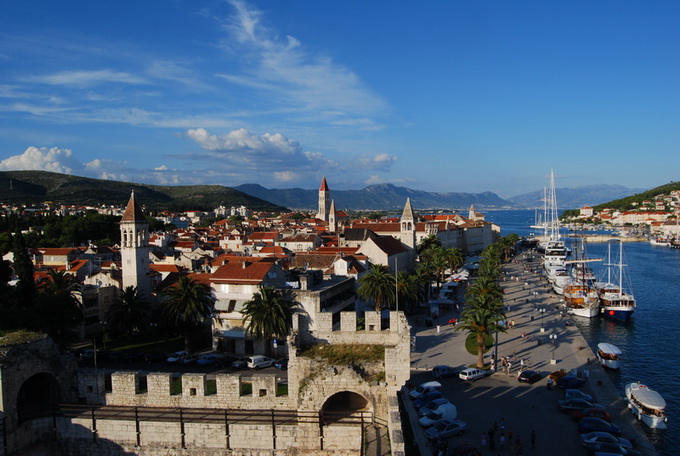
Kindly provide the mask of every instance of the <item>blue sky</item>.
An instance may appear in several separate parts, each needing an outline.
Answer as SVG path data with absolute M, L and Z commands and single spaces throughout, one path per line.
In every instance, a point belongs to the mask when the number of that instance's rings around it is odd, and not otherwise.
M 542 189 L 553 166 L 558 188 L 607 183 L 646 189 L 678 179 L 680 129 L 680 3 L 671 1 L 427 1 L 423 2 L 284 0 L 257 1 L 121 0 L 116 2 L 4 0 L 0 5 L 0 170 L 39 169 L 103 178 L 155 184 L 260 184 L 269 188 L 316 188 L 325 174 L 332 189 L 355 189 L 382 182 L 428 191 L 474 192 L 493 191 L 505 198 Z

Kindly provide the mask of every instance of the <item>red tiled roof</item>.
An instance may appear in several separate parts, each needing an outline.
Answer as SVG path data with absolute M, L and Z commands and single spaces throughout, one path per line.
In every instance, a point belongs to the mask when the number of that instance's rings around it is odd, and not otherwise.
M 260 284 L 274 265 L 272 263 L 260 262 L 255 263 L 228 263 L 221 266 L 212 274 L 212 281 L 219 283 L 254 284 Z

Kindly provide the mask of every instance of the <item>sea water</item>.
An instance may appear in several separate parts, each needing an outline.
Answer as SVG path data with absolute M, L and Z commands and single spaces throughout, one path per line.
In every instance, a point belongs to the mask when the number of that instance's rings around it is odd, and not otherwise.
M 607 371 L 610 377 L 623 397 L 625 384 L 639 381 L 658 391 L 667 402 L 668 430 L 652 430 L 642 425 L 661 456 L 680 455 L 680 423 L 675 422 L 680 419 L 680 388 L 676 387 L 680 379 L 680 364 L 676 350 L 680 351 L 680 269 L 680 249 L 652 245 L 646 242 L 625 242 L 623 246 L 625 263 L 632 290 L 627 290 L 635 296 L 638 305 L 631 321 L 625 324 L 614 322 L 602 317 L 589 319 L 572 317 L 591 348 L 596 352 L 598 343 L 611 342 L 623 351 L 623 361 L 619 371 Z M 491 211 L 486 213 L 486 219 L 501 226 L 503 235 L 515 233 L 521 236 L 527 236 L 534 232 L 538 235 L 543 234 L 528 226 L 534 223 L 534 211 Z M 589 258 L 607 258 L 607 243 L 586 243 L 586 253 Z M 606 261 L 589 263 L 598 277 L 603 277 Z M 612 258 L 618 262 L 618 242 L 612 245 Z

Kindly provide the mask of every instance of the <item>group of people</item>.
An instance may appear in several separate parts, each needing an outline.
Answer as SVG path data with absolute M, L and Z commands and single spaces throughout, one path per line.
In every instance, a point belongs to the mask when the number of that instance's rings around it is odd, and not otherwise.
M 487 448 L 492 451 L 496 450 L 501 451 L 510 450 L 512 454 L 523 455 L 523 446 L 519 435 L 514 435 L 511 428 L 506 429 L 504 418 L 501 419 L 493 424 L 487 432 L 483 432 L 481 436 L 481 444 L 483 448 Z M 536 434 L 533 429 L 530 435 L 530 443 L 533 451 L 536 447 Z

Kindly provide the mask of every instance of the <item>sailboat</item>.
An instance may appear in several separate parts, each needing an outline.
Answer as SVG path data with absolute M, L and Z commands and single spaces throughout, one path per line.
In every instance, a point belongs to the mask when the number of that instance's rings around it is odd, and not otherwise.
M 623 243 L 619 241 L 619 260 L 618 264 L 611 264 L 611 242 L 608 246 L 607 278 L 606 282 L 597 283 L 596 287 L 601 303 L 602 313 L 605 317 L 624 322 L 629 321 L 636 307 L 636 301 L 633 295 L 626 292 L 623 284 L 624 280 Z M 611 275 L 613 267 L 618 267 L 618 280 L 613 283 Z
M 563 241 L 560 236 L 560 227 L 557 209 L 554 174 L 551 168 L 550 181 L 550 185 L 546 199 L 547 205 L 544 222 L 545 226 L 544 259 L 544 264 L 545 275 L 556 293 L 561 294 L 568 277 L 565 273 L 566 269 L 565 262 L 567 255 L 567 250 Z
M 589 274 L 590 269 L 586 264 L 593 261 L 600 261 L 603 259 L 588 259 L 585 255 L 585 246 L 582 236 L 581 240 L 580 257 L 574 260 L 565 261 L 571 265 L 574 272 L 572 281 L 564 287 L 563 296 L 568 313 L 578 316 L 589 318 L 593 318 L 599 314 L 599 310 L 600 302 L 598 294 L 594 286 L 594 277 Z

